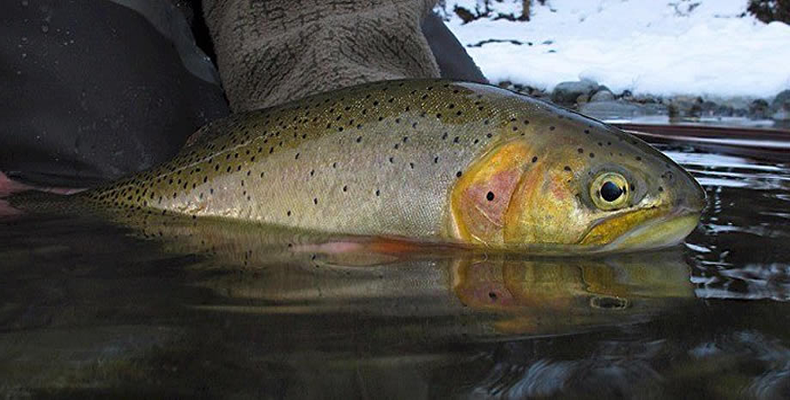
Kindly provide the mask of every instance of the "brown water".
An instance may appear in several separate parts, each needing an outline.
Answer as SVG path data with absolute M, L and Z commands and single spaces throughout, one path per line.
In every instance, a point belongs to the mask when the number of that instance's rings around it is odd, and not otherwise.
M 710 207 L 686 245 L 660 252 L 584 259 L 549 259 L 442 251 L 405 255 L 327 254 L 326 247 L 311 246 L 333 238 L 203 222 L 162 221 L 163 236 L 176 239 L 142 239 L 133 229 L 117 227 L 89 218 L 38 216 L 0 222 L 0 394 L 11 397 L 101 397 L 368 398 L 790 398 L 790 266 L 790 161 L 708 153 L 692 145 L 659 147 L 691 171 L 708 191 Z M 194 253 L 209 247 L 212 253 Z

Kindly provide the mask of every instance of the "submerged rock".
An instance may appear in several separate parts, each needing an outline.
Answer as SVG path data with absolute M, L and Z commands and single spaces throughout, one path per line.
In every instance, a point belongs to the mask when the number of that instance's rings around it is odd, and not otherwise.
M 631 118 L 644 116 L 667 115 L 667 109 L 665 106 L 658 104 L 639 104 L 622 101 L 599 101 L 586 103 L 579 107 L 579 111 L 583 114 L 599 119 Z

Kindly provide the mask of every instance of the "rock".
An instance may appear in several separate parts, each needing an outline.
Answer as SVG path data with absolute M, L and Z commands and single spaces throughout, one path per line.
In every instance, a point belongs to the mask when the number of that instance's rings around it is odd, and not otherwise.
M 776 121 L 786 121 L 790 122 L 790 91 L 786 91 L 779 94 L 787 92 L 787 99 L 782 102 L 778 108 L 777 112 L 774 112 L 771 118 Z M 774 102 L 776 104 L 776 98 Z
M 783 107 L 790 106 L 790 89 L 781 92 L 774 98 L 771 104 L 771 110 L 781 110 Z
M 644 116 L 667 115 L 667 109 L 665 106 L 658 104 L 636 104 L 623 101 L 600 101 L 582 104 L 579 109 L 580 113 L 599 119 L 610 119 L 631 118 Z
M 770 113 L 770 109 L 769 105 L 767 101 L 762 99 L 757 99 L 752 102 L 749 107 L 748 112 L 748 117 L 751 119 L 765 119 L 769 118 Z
M 771 116 L 771 120 L 772 119 L 776 121 L 790 121 L 790 109 L 783 109 L 778 111 Z
M 707 100 L 702 102 L 699 106 L 700 106 L 700 112 L 702 116 L 720 116 L 718 113 L 719 109 L 719 105 L 713 101 Z
M 467 9 L 456 5 L 453 10 L 457 16 L 461 19 L 464 24 L 475 20 L 479 18 L 479 16 L 473 13 Z
M 582 94 L 578 96 L 576 100 L 576 104 L 579 105 L 589 102 L 589 96 L 586 94 Z
M 641 95 L 634 96 L 634 101 L 640 103 L 644 104 L 648 104 L 661 103 L 660 99 L 652 95 L 646 94 L 639 94 Z
M 726 105 L 717 105 L 717 106 L 713 113 L 717 116 L 726 117 L 730 117 L 735 115 L 735 111 L 733 107 Z
M 697 97 L 683 96 L 676 96 L 671 99 L 668 108 L 670 118 L 699 118 L 702 113 L 702 106 L 703 102 L 701 98 Z
M 615 98 L 613 93 L 607 89 L 602 89 L 604 90 L 599 90 L 591 97 L 590 102 L 596 102 L 613 101 Z
M 590 95 L 597 90 L 599 85 L 593 81 L 584 79 L 586 80 L 567 82 L 563 82 L 557 85 L 554 89 L 551 97 L 553 102 L 565 105 L 573 105 L 579 97 L 581 95 Z

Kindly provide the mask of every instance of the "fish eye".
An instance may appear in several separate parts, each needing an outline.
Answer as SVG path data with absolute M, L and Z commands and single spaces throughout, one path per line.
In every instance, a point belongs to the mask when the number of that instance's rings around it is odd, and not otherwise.
M 625 177 L 618 173 L 614 172 L 606 172 L 597 176 L 592 183 L 590 187 L 590 195 L 595 206 L 602 210 L 607 211 L 620 209 L 626 205 L 630 197 L 629 184 Z

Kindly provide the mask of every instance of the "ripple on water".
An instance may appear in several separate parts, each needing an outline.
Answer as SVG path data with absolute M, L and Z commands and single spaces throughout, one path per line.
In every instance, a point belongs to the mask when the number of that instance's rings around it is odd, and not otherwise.
M 696 295 L 701 298 L 752 299 L 767 299 L 784 302 L 790 299 L 790 253 L 785 245 L 790 237 L 790 194 L 790 169 L 786 163 L 771 163 L 746 156 L 713 154 L 693 149 L 682 151 L 667 147 L 664 152 L 695 176 L 707 193 L 709 205 L 701 220 L 700 226 L 688 240 L 686 246 L 690 251 L 694 263 L 692 281 L 697 286 Z

